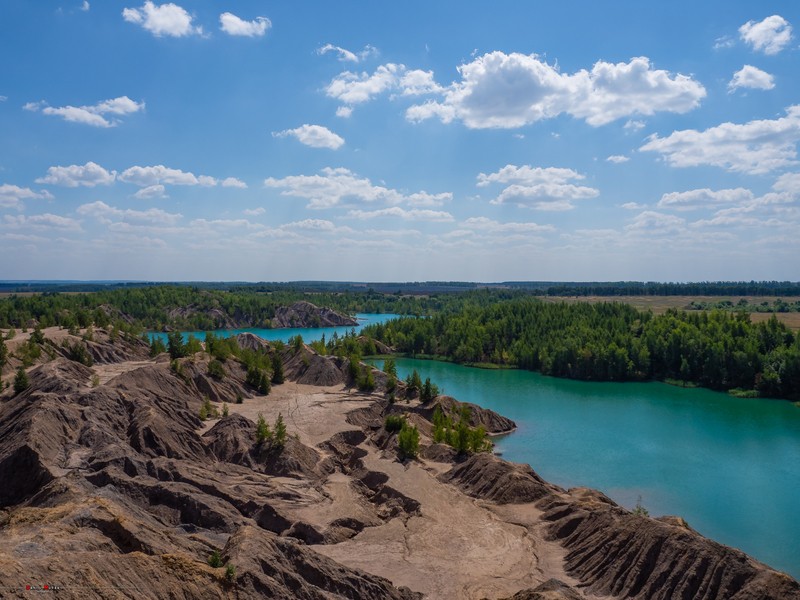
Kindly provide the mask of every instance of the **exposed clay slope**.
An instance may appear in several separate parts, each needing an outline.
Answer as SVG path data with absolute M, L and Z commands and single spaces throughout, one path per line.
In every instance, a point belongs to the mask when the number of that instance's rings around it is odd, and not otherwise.
M 8 584 L 21 594 L 25 584 L 58 583 L 61 598 L 116 597 L 185 598 L 258 597 L 263 594 L 279 598 L 416 598 L 411 591 L 395 588 L 389 581 L 339 564 L 299 544 L 320 541 L 324 536 L 295 516 L 296 507 L 316 504 L 323 500 L 314 471 L 320 454 L 291 437 L 282 451 L 256 443 L 253 422 L 240 416 L 223 419 L 203 438 L 197 413 L 205 395 L 223 398 L 242 387 L 243 370 L 227 360 L 225 382 L 203 376 L 208 360 L 200 355 L 181 361 L 180 374 L 159 360 L 124 372 L 93 388 L 93 370 L 62 357 L 30 370 L 31 388 L 13 398 L 4 393 L 0 407 L 0 559 L 0 597 Z M 237 567 L 236 584 L 225 579 L 225 570 L 208 567 L 207 558 L 215 548 Z M 362 485 L 364 503 L 372 502 L 376 492 Z M 285 484 L 287 474 L 297 479 L 298 484 Z
M 319 307 L 307 301 L 298 301 L 290 306 L 277 308 L 271 325 L 276 328 L 315 327 L 352 326 L 358 325 L 358 321 L 351 317 L 339 313 L 329 308 Z
M 516 600 L 573 600 L 581 598 L 800 600 L 798 583 L 736 551 L 699 536 L 678 519 L 651 519 L 631 514 L 598 492 L 581 489 L 565 491 L 542 480 L 529 466 L 511 464 L 487 453 L 463 458 L 429 439 L 431 424 L 425 419 L 439 402 L 448 412 L 461 410 L 458 401 L 442 396 L 427 407 L 412 399 L 403 404 L 350 389 L 347 360 L 320 356 L 307 347 L 285 348 L 281 355 L 289 382 L 274 386 L 270 396 L 257 395 L 244 384 L 245 370 L 234 358 L 225 361 L 222 381 L 207 375 L 209 357 L 202 352 L 171 365 L 166 359 L 120 363 L 98 385 L 97 371 L 61 357 L 29 370 L 30 388 L 13 398 L 9 389 L 0 399 L 0 597 L 24 595 L 24 584 L 58 583 L 63 598 L 379 598 L 418 598 L 420 589 L 435 598 L 512 598 Z M 383 428 L 385 415 L 399 412 L 420 429 L 425 460 L 401 461 L 397 454 L 397 437 Z M 271 425 L 281 413 L 291 433 L 283 449 L 257 440 L 255 421 L 261 413 Z M 197 417 L 204 399 L 228 401 L 231 416 L 205 423 Z M 491 411 L 472 409 L 477 423 L 498 432 L 509 425 Z M 225 569 L 209 567 L 208 556 L 214 551 L 236 568 L 236 581 L 226 580 Z M 102 356 L 119 357 L 97 336 Z
M 416 411 L 428 420 L 432 419 L 435 408 L 440 407 L 444 414 L 458 421 L 462 408 L 468 409 L 470 414 L 469 425 L 473 427 L 482 426 L 490 434 L 508 433 L 516 428 L 514 421 L 495 412 L 471 403 L 459 401 L 450 396 L 440 395 L 435 398 L 430 403 L 420 406 Z
M 559 489 L 540 478 L 528 465 L 513 464 L 486 453 L 472 455 L 458 463 L 449 471 L 439 476 L 442 481 L 454 484 L 466 493 L 474 497 L 493 501 L 501 504 L 534 502 L 548 496 Z
M 714 542 L 685 527 L 633 514 L 618 506 L 605 496 L 592 490 L 578 489 L 565 498 L 552 497 L 541 501 L 540 506 L 546 509 L 543 520 L 553 522 L 548 531 L 567 548 L 566 570 L 585 583 L 588 591 L 625 598 L 661 600 L 744 600 L 767 599 L 772 600 L 800 598 L 800 587 L 796 581 L 761 564 L 739 551 Z

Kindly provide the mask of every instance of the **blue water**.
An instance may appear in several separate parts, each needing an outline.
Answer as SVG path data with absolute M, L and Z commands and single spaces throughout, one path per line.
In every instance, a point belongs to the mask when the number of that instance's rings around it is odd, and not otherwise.
M 301 335 L 305 343 L 320 340 L 324 334 L 327 341 L 335 332 L 338 336 L 342 336 L 352 331 L 359 333 L 365 326 L 384 322 L 399 316 L 395 314 L 384 314 L 360 313 L 355 317 L 360 322 L 358 326 L 327 327 L 319 328 L 290 328 L 270 329 L 252 328 L 230 329 L 223 329 L 211 331 L 218 337 L 227 337 L 247 332 L 252 333 L 266 340 L 287 342 L 291 338 L 297 335 Z M 192 335 L 201 341 L 205 339 L 206 331 L 187 331 L 182 333 L 184 341 L 188 340 L 189 336 Z M 150 332 L 151 338 L 159 338 L 166 343 L 168 334 L 161 332 Z
M 737 398 L 703 389 L 685 389 L 658 383 L 593 383 L 554 378 L 519 370 L 486 370 L 433 361 L 397 359 L 398 375 L 403 378 L 416 368 L 423 379 L 429 377 L 445 393 L 494 410 L 517 421 L 518 431 L 497 440 L 497 448 L 507 460 L 529 464 L 546 479 L 563 487 L 584 486 L 600 489 L 625 507 L 634 507 L 639 496 L 651 515 L 681 515 L 701 534 L 741 549 L 773 567 L 800 577 L 800 408 L 786 401 Z

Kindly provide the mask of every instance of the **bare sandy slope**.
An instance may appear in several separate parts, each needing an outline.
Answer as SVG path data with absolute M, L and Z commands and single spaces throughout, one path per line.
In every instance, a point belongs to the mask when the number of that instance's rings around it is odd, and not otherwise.
M 330 475 L 322 486 L 322 497 L 306 494 L 303 501 L 281 507 L 292 510 L 297 519 L 322 528 L 336 519 L 351 518 L 375 525 L 367 527 L 356 536 L 340 543 L 315 545 L 313 549 L 343 564 L 385 577 L 398 586 L 406 586 L 435 599 L 496 598 L 509 596 L 522 589 L 533 587 L 552 577 L 574 585 L 576 581 L 563 571 L 564 549 L 559 545 L 545 540 L 539 528 L 540 511 L 532 504 L 504 507 L 470 498 L 451 485 L 439 482 L 435 476 L 450 465 L 417 461 L 403 464 L 390 457 L 381 457 L 381 451 L 366 441 L 358 446 L 368 453 L 362 460 L 368 470 L 388 474 L 388 485 L 421 504 L 420 515 L 406 519 L 396 518 L 384 523 L 375 517 L 374 508 L 353 492 L 351 478 L 341 473 Z M 251 398 L 228 408 L 253 420 L 261 413 L 270 424 L 282 412 L 290 433 L 296 433 L 304 444 L 315 447 L 340 432 L 358 429 L 346 422 L 346 413 L 374 402 L 372 397 L 337 387 L 323 388 L 292 383 L 274 386 L 270 395 Z

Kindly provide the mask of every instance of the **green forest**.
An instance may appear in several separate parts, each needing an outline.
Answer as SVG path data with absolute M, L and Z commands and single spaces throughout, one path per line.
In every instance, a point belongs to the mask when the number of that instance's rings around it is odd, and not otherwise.
M 399 353 L 437 357 L 468 364 L 488 364 L 534 370 L 554 376 L 601 381 L 660 380 L 695 384 L 736 394 L 800 399 L 800 337 L 774 318 L 754 325 L 742 306 L 709 306 L 712 310 L 670 311 L 657 316 L 621 303 L 566 303 L 539 300 L 527 290 L 483 289 L 447 294 L 414 296 L 382 293 L 371 290 L 352 292 L 312 292 L 284 289 L 267 292 L 244 288 L 233 291 L 185 286 L 146 286 L 104 290 L 95 293 L 14 295 L 0 300 L 0 328 L 49 327 L 84 328 L 90 325 L 115 329 L 135 336 L 145 330 L 213 330 L 223 328 L 226 316 L 245 326 L 268 328 L 277 308 L 303 299 L 345 313 L 367 312 L 411 315 L 364 329 L 364 335 L 393 347 Z M 369 354 L 376 346 L 367 340 L 364 348 L 347 348 L 347 353 Z M 791 306 L 777 299 L 771 306 Z M 334 346 L 348 340 L 328 340 Z
M 84 327 L 93 323 L 98 326 L 135 326 L 139 329 L 160 330 L 166 328 L 207 331 L 223 328 L 225 315 L 248 327 L 269 328 L 276 309 L 303 300 L 344 313 L 369 312 L 403 314 L 422 314 L 442 307 L 434 298 L 386 295 L 368 291 L 353 293 L 314 293 L 288 290 L 268 292 L 260 292 L 247 289 L 231 291 L 184 286 L 149 286 L 104 290 L 91 293 L 48 293 L 29 295 L 16 294 L 0 300 L 0 328 L 23 328 L 33 320 L 43 326 Z
M 747 314 L 718 311 L 689 313 L 672 309 L 659 317 L 621 303 L 573 304 L 544 302 L 531 298 L 513 298 L 505 301 L 469 304 L 457 311 L 446 311 L 427 318 L 402 318 L 368 327 L 362 333 L 393 347 L 400 353 L 441 357 L 460 363 L 488 363 L 539 371 L 543 374 L 584 380 L 609 381 L 666 380 L 692 383 L 719 390 L 733 390 L 737 394 L 800 399 L 800 338 L 773 317 L 765 323 L 752 324 Z

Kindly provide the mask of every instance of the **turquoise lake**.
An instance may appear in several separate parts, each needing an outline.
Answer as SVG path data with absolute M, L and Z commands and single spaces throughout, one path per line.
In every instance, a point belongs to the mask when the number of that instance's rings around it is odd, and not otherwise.
M 529 371 L 476 369 L 437 361 L 397 359 L 398 375 L 404 378 L 414 369 L 438 385 L 443 393 L 487 407 L 515 420 L 518 430 L 495 441 L 499 452 L 508 460 L 530 464 L 544 478 L 563 487 L 586 486 L 599 489 L 624 506 L 632 509 L 639 497 L 652 516 L 680 515 L 702 534 L 742 550 L 773 567 L 800 578 L 800 409 L 787 401 L 742 399 L 703 389 L 686 389 L 659 383 L 593 383 L 546 377 Z
M 554 378 L 519 370 L 486 370 L 429 360 L 397 359 L 397 372 L 403 379 L 416 368 L 424 380 L 428 376 L 444 393 L 494 410 L 516 421 L 518 428 L 514 433 L 495 440 L 499 451 L 508 460 L 530 464 L 544 478 L 563 487 L 584 486 L 599 489 L 627 508 L 633 508 L 639 497 L 652 516 L 669 514 L 682 516 L 699 532 L 722 543 L 737 547 L 771 566 L 800 579 L 800 423 L 800 409 L 787 401 L 737 398 L 703 389 L 685 389 L 658 383 L 593 383 Z M 384 314 L 358 314 L 359 327 L 221 330 L 214 333 L 225 336 L 249 331 L 267 340 L 284 341 L 300 333 L 307 342 L 339 335 L 397 316 Z M 202 340 L 205 332 L 185 332 L 185 339 L 191 333 Z M 164 340 L 167 334 L 153 333 Z
M 252 328 L 230 329 L 217 330 L 212 333 L 218 336 L 225 337 L 247 332 L 252 333 L 266 340 L 287 342 L 291 338 L 297 335 L 301 335 L 306 343 L 321 339 L 324 334 L 327 340 L 335 333 L 340 337 L 351 331 L 359 332 L 362 328 L 372 324 L 383 322 L 399 316 L 394 314 L 384 314 L 360 313 L 355 317 L 359 321 L 359 326 L 352 326 L 317 328 L 286 328 L 272 329 Z M 201 341 L 205 339 L 206 331 L 187 331 L 181 333 L 186 341 L 191 334 Z M 168 334 L 160 332 L 151 332 L 149 336 L 161 338 L 166 344 Z

